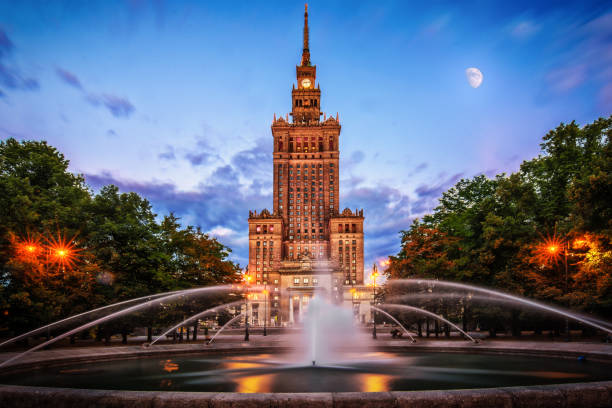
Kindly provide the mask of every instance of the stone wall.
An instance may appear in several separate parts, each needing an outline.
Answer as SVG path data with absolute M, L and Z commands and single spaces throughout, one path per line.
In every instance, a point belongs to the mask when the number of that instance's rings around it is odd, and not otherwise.
M 321 408 L 326 407 L 343 408 L 356 407 L 435 408 L 439 407 L 470 408 L 496 407 L 503 408 L 533 407 L 544 408 L 598 408 L 610 407 L 612 402 L 612 381 L 601 382 L 525 387 L 513 387 L 490 389 L 433 391 L 362 393 L 312 393 L 266 394 L 209 393 L 173 392 L 146 392 L 67 389 L 0 385 L 0 406 L 28 408 L 41 407 L 66 408 L 96 407 L 101 408 L 139 407 L 162 408 L 195 407 L 226 408 L 295 407 Z

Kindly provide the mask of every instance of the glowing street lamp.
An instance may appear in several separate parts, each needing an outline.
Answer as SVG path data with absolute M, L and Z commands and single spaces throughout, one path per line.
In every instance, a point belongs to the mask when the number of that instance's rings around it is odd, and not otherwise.
M 251 280 L 252 279 L 250 275 L 248 275 L 248 270 L 244 275 L 244 283 L 246 291 L 245 304 L 245 334 L 244 341 L 249 341 L 249 323 L 248 308 L 249 288 L 249 284 Z
M 20 256 L 31 260 L 37 256 L 40 250 L 40 246 L 33 242 L 24 242 L 17 245 L 17 251 Z
M 263 291 L 264 297 L 264 308 L 265 306 L 264 313 L 264 321 L 263 336 L 267 336 L 267 328 L 268 308 L 268 296 L 267 283 L 264 284 L 265 287 Z
M 378 273 L 378 269 L 376 265 L 374 262 L 372 274 L 370 276 L 371 281 L 372 279 L 373 285 L 373 297 L 372 304 L 374 307 L 376 300 L 376 280 L 379 275 Z M 376 328 L 375 311 L 376 310 L 372 309 L 373 327 L 372 338 L 375 339 L 377 338 Z
M 565 295 L 567 295 L 569 282 L 568 281 L 568 251 L 570 248 L 570 240 L 561 240 L 556 235 L 546 238 L 540 250 L 540 255 L 550 261 L 557 262 L 562 255 L 562 261 L 563 261 L 565 277 Z M 576 248 L 584 248 L 588 241 L 583 237 L 574 239 L 573 246 Z M 569 319 L 566 318 L 565 323 L 566 340 L 570 341 L 569 326 Z
M 48 243 L 47 247 L 49 256 L 51 257 L 51 261 L 56 264 L 64 273 L 66 269 L 70 270 L 74 269 L 78 257 L 78 253 L 82 249 L 77 249 L 73 243 L 74 237 L 69 239 L 58 233 L 57 238 L 51 236 L 47 239 Z

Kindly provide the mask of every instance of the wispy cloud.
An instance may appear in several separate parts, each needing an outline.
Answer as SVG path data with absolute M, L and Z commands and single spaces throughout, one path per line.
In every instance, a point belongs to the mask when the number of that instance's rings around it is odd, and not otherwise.
M 447 27 L 451 20 L 451 15 L 447 13 L 439 16 L 430 21 L 423 29 L 422 31 L 424 35 L 435 35 L 439 33 Z
M 66 83 L 67 84 L 80 90 L 82 89 L 82 85 L 78 77 L 74 74 L 64 69 L 60 68 L 56 68 L 56 73 L 60 79 Z
M 249 149 L 242 150 L 233 156 L 231 162 L 234 167 L 244 176 L 249 178 L 256 176 L 272 178 L 271 166 L 272 160 L 272 153 L 273 147 L 271 138 L 260 138 L 255 141 L 255 146 Z
M 209 165 L 218 161 L 221 160 L 215 149 L 211 146 L 207 140 L 203 138 L 199 138 L 197 142 L 195 148 L 191 151 L 185 153 L 185 158 L 190 162 L 192 166 L 200 166 Z
M 135 109 L 131 102 L 125 98 L 110 94 L 87 94 L 86 99 L 92 106 L 104 106 L 114 117 L 121 118 L 127 118 L 133 113 Z
M 580 64 L 578 65 L 573 65 L 567 66 L 551 71 L 546 78 L 554 92 L 566 92 L 571 90 L 582 84 L 587 77 L 586 74 L 586 64 Z
M 1 29 L 0 30 L 0 58 L 6 57 L 14 48 L 14 45 L 6 33 L 6 32 Z
M 511 27 L 511 32 L 512 36 L 516 38 L 523 39 L 530 37 L 538 32 L 540 28 L 538 24 L 531 20 L 522 19 L 515 22 Z
M 12 52 L 16 48 L 6 32 L 0 28 L 0 86 L 12 90 L 34 91 L 39 89 L 40 85 L 37 79 L 28 76 L 22 73 L 20 69 L 16 66 L 7 62 L 7 58 Z M 0 97 L 6 97 L 6 92 L 0 88 Z
M 175 160 L 176 158 L 174 147 L 170 145 L 168 145 L 167 147 L 166 145 L 166 150 L 158 155 L 158 158 L 165 160 Z
M 552 94 L 563 94 L 583 86 L 592 85 L 601 89 L 600 99 L 605 107 L 605 87 L 596 85 L 612 83 L 612 48 L 611 44 L 612 34 L 612 11 L 594 18 L 566 24 L 572 29 L 566 31 L 559 45 L 564 51 L 560 60 L 548 73 L 545 79 Z
M 121 118 L 127 118 L 131 116 L 135 110 L 134 106 L 127 98 L 107 93 L 95 93 L 86 90 L 78 76 L 70 71 L 63 68 L 57 67 L 56 72 L 57 76 L 66 84 L 81 91 L 85 97 L 86 101 L 93 106 L 106 108 L 114 117 Z

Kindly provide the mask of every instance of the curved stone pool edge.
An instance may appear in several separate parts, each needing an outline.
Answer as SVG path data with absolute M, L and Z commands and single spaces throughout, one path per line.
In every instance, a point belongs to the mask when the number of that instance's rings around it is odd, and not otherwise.
M 513 408 L 524 407 L 555 408 L 600 408 L 609 407 L 612 400 L 612 381 L 587 383 L 482 389 L 435 391 L 377 392 L 373 393 L 352 392 L 348 393 L 304 393 L 250 394 L 142 391 L 112 391 L 0 385 L 0 406 L 30 408 L 46 406 L 57 408 L 98 407 L 102 408 L 133 407 L 168 408 L 188 407 L 235 408 L 276 407 L 342 408 L 357 407 L 361 408 L 380 407 L 415 408 L 455 407 L 459 408 L 494 407 Z
M 132 407 L 170 408 L 204 406 L 213 408 L 286 407 L 409 407 L 413 408 L 460 407 L 464 408 L 487 407 L 539 407 L 543 408 L 612 407 L 612 381 L 481 389 L 426 391 L 401 391 L 370 393 L 355 392 L 341 393 L 328 393 L 256 394 L 97 390 L 0 385 L 0 407 L 29 407 L 52 406 L 56 408 L 66 408 L 92 406 L 105 408 Z M 234 343 L 209 347 L 198 344 L 166 345 L 153 349 L 134 346 L 103 348 L 63 349 L 51 350 L 30 355 L 27 361 L 7 367 L 11 371 L 29 370 L 41 367 L 91 361 L 104 361 L 172 354 L 227 353 L 264 353 L 277 352 L 290 348 L 285 344 L 238 344 Z M 474 345 L 459 343 L 432 342 L 427 344 L 413 345 L 395 341 L 388 341 L 374 349 L 379 351 L 475 353 L 540 356 L 545 357 L 574 358 L 579 355 L 595 360 L 612 362 L 612 346 L 589 343 L 547 343 L 491 342 Z

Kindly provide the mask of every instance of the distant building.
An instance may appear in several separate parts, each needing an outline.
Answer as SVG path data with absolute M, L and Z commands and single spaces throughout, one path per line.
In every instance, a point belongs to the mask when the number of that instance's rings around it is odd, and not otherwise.
M 314 293 L 328 294 L 335 302 L 353 303 L 356 317 L 363 322 L 370 319 L 369 303 L 371 299 L 371 288 L 364 285 L 364 267 L 363 210 L 339 209 L 339 139 L 341 128 L 338 114 L 328 116 L 321 112 L 321 92 L 316 79 L 316 66 L 311 64 L 309 48 L 308 13 L 306 8 L 304 26 L 303 51 L 300 65 L 296 67 L 297 85 L 293 85 L 291 95 L 292 111 L 284 117 L 275 114 L 271 128 L 274 140 L 273 161 L 273 210 L 249 211 L 249 254 L 248 273 L 254 288 L 248 305 L 251 324 L 260 325 L 265 319 L 269 325 L 285 325 L 299 323 Z

